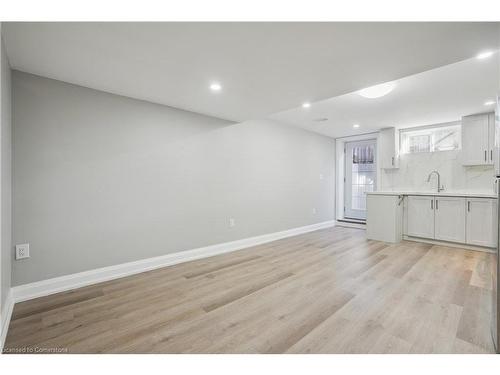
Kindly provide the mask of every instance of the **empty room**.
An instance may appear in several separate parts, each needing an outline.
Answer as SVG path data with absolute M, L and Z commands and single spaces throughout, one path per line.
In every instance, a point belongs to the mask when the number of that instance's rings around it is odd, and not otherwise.
M 1 344 L 3 356 L 14 354 L 186 353 L 197 354 L 497 354 L 500 330 L 498 310 L 498 201 L 500 172 L 500 22 L 1 22 Z

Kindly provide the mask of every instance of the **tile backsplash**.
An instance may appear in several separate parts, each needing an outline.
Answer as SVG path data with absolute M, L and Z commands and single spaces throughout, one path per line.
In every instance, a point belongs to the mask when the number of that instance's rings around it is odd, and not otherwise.
M 441 175 L 441 182 L 444 186 L 446 190 L 464 190 L 490 192 L 494 192 L 494 182 L 495 178 L 493 166 L 482 166 L 466 167 L 462 166 L 461 153 L 459 150 L 427 153 L 402 154 L 400 157 L 400 168 L 392 170 L 380 170 L 378 186 L 380 190 L 428 190 L 435 189 L 437 185 L 436 176 L 432 177 L 430 182 L 427 182 L 427 176 L 433 170 L 437 170 Z

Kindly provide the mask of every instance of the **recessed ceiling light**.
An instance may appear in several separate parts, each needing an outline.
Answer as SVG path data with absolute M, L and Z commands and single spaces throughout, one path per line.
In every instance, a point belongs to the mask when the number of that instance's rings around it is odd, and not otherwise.
M 353 128 L 358 128 L 361 126 L 359 124 L 355 124 L 354 123 Z
M 486 106 L 493 105 L 495 102 L 491 100 L 487 101 L 483 104 Z
M 366 88 L 359 91 L 358 94 L 366 98 L 376 98 L 381 97 L 386 95 L 392 91 L 396 85 L 394 82 L 389 82 L 385 83 Z
M 214 91 L 215 92 L 221 91 L 222 87 L 220 83 L 215 82 L 211 84 L 210 85 L 210 90 Z
M 303 108 L 310 108 L 311 106 L 312 105 L 308 102 L 304 102 L 302 105 Z
M 478 60 L 479 59 L 485 59 L 493 55 L 493 51 L 487 51 L 480 53 L 476 56 Z

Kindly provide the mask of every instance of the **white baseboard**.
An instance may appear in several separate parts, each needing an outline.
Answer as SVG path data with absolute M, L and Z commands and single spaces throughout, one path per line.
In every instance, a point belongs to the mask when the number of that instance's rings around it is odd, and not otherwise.
M 321 229 L 335 226 L 335 221 L 333 220 L 287 230 L 205 247 L 173 253 L 162 256 L 135 261 L 77 273 L 49 279 L 13 287 L 12 292 L 13 300 L 15 303 L 74 289 L 139 273 L 163 267 L 222 254 L 297 235 Z
M 8 293 L 5 303 L 6 304 L 2 306 L 2 310 L 0 314 L 0 354 L 4 347 L 5 342 L 13 310 L 14 304 L 14 300 L 12 294 L 12 289 Z

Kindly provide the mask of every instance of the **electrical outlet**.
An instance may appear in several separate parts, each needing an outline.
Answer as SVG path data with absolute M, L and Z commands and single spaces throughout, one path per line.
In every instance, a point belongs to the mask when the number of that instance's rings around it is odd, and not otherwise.
M 31 257 L 30 256 L 29 249 L 29 243 L 25 243 L 27 244 L 22 244 L 16 245 L 16 260 L 27 258 Z
M 237 224 L 235 224 L 235 220 L 234 218 L 230 218 L 229 221 L 229 227 L 233 227 Z
M 317 212 L 316 208 L 313 208 L 312 210 L 312 214 L 316 214 Z

